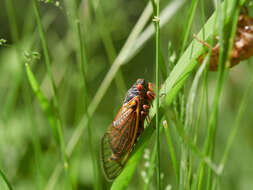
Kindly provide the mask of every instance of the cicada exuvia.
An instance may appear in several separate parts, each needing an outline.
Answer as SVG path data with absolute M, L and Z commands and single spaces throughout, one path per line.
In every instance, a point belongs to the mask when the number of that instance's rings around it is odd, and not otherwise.
M 101 155 L 102 165 L 105 176 L 107 180 L 111 181 L 115 179 L 121 172 L 128 159 L 133 147 L 137 140 L 141 135 L 144 129 L 144 119 L 148 116 L 149 112 L 150 104 L 154 98 L 154 93 L 152 89 L 152 84 L 147 82 L 143 79 L 138 79 L 136 83 L 129 89 L 124 100 L 121 108 L 112 123 L 108 128 L 102 139 L 101 144 Z
M 238 19 L 237 28 L 234 44 L 234 46 L 231 53 L 231 60 L 230 65 L 225 66 L 230 68 L 236 65 L 241 61 L 247 59 L 253 55 L 253 18 L 248 15 L 248 12 L 246 6 L 245 8 L 245 12 L 241 11 L 241 12 Z M 210 65 L 209 69 L 213 71 L 217 71 L 218 67 L 219 55 L 220 44 L 216 42 L 216 44 L 212 49 L 212 51 L 210 61 Z M 198 62 L 202 63 L 206 54 L 206 53 L 201 55 L 197 58 Z M 207 43 L 202 41 L 195 36 L 194 37 L 205 46 L 209 48 L 211 48 L 211 46 Z M 216 39 L 219 39 L 218 35 L 217 37 L 216 35 Z

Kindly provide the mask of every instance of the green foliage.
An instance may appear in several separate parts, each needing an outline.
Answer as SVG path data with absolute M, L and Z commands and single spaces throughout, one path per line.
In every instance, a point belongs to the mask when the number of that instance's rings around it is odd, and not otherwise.
M 230 70 L 225 69 L 225 64 L 229 59 L 237 26 L 238 15 L 245 0 L 206 1 L 202 0 L 158 1 L 78 1 L 32 0 L 28 3 L 24 1 L 4 0 L 4 11 L 0 15 L 0 21 L 3 29 L 0 38 L 0 106 L 0 189 L 43 189 L 47 190 L 70 189 L 167 189 L 240 189 L 252 189 L 253 168 L 251 162 L 252 154 L 252 114 L 250 108 L 252 104 L 252 70 L 247 64 L 242 63 Z M 127 89 L 138 78 L 143 78 L 156 84 L 154 88 L 157 95 L 150 110 L 151 123 L 145 121 L 145 131 L 138 140 L 124 169 L 112 184 L 106 181 L 99 166 L 99 149 L 101 137 L 119 110 Z M 217 73 L 208 72 L 208 67 L 211 51 L 192 38 L 192 33 L 197 33 L 197 37 L 213 45 L 215 35 L 219 36 L 220 49 L 219 68 Z M 204 52 L 209 52 L 200 67 L 196 59 Z M 250 15 L 252 15 L 252 7 L 248 6 Z M 144 154 L 146 148 L 150 154 Z

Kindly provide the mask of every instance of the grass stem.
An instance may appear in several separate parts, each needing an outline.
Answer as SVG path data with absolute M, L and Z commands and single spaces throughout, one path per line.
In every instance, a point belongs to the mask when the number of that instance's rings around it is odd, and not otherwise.
M 160 174 L 160 145 L 159 126 L 159 86 L 159 62 L 160 44 L 160 29 L 159 25 L 160 19 L 160 0 L 157 0 L 156 3 L 156 12 L 153 20 L 155 24 L 155 35 L 156 47 L 155 45 L 156 53 L 156 95 L 155 104 L 157 109 L 156 116 L 156 133 L 157 157 L 157 166 L 156 164 L 157 172 L 157 189 L 159 190 L 161 189 Z
M 37 0 L 32 0 L 33 6 L 34 11 L 38 27 L 42 45 L 43 51 L 45 57 L 45 61 L 47 69 L 47 72 L 49 76 L 53 94 L 53 95 L 54 115 L 56 119 L 56 123 L 59 140 L 60 147 L 63 159 L 64 168 L 66 172 L 68 180 L 70 181 L 69 169 L 69 165 L 67 156 L 65 150 L 65 145 L 63 131 L 62 122 L 60 118 L 59 111 L 58 101 L 57 98 L 56 87 L 51 69 L 51 61 L 50 59 L 48 47 L 46 39 L 45 34 L 41 20 L 40 14 L 39 13 L 38 4 Z

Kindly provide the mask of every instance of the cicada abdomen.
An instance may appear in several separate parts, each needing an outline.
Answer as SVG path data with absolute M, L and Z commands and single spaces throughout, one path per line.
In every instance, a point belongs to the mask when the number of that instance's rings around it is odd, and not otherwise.
M 128 159 L 134 145 L 138 138 L 142 134 L 144 127 L 144 121 L 147 115 L 150 106 L 150 102 L 154 99 L 154 93 L 152 89 L 151 83 L 146 83 L 145 79 L 138 79 L 137 81 L 128 91 L 124 101 L 122 107 L 103 137 L 101 143 L 101 149 L 102 165 L 104 172 L 106 178 L 111 181 L 117 177 L 121 172 Z

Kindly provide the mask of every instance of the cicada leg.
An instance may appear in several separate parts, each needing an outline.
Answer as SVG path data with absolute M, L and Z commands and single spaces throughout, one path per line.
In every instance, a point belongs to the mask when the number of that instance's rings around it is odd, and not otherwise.
M 218 51 L 220 46 L 219 47 L 219 43 L 217 43 L 213 48 L 211 45 L 204 41 L 198 38 L 196 34 L 193 34 L 193 37 L 199 42 L 206 47 L 210 49 L 212 49 L 213 53 L 214 52 Z M 219 37 L 217 36 L 215 36 L 216 40 L 219 40 Z
M 210 44 L 207 43 L 198 38 L 196 34 L 193 34 L 193 37 L 199 42 L 208 48 L 212 48 Z
M 146 94 L 148 99 L 151 101 L 155 98 L 155 94 L 152 87 L 152 83 L 148 83 L 148 89 L 149 89 Z

